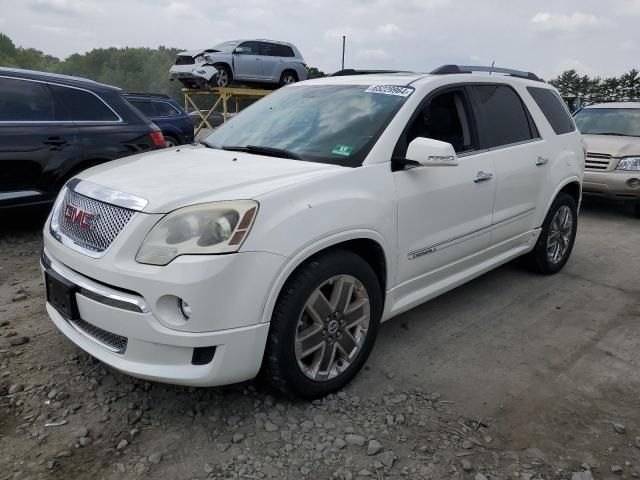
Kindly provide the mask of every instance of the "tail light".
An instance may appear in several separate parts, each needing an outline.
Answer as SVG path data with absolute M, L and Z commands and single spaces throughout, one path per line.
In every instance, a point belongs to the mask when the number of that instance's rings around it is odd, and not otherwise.
M 158 147 L 162 148 L 166 146 L 165 140 L 163 135 L 161 131 L 154 131 L 149 134 L 153 144 Z
M 307 64 L 306 63 L 302 63 L 303 67 L 307 70 L 309 70 L 309 68 Z

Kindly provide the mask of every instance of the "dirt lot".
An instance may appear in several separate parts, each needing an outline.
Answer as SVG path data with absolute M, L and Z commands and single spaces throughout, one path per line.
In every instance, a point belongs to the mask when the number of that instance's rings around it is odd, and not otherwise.
M 129 378 L 93 360 L 60 335 L 45 315 L 38 261 L 42 216 L 34 212 L 27 222 L 12 216 L 2 218 L 0 237 L 0 479 L 49 478 L 257 479 L 398 478 L 421 479 L 543 479 L 640 478 L 640 222 L 625 208 L 589 202 L 581 213 L 578 238 L 572 258 L 563 272 L 553 277 L 536 276 L 510 264 L 383 325 L 378 342 L 366 368 L 344 392 L 310 404 L 288 400 L 251 383 L 219 389 L 190 389 L 150 383 Z

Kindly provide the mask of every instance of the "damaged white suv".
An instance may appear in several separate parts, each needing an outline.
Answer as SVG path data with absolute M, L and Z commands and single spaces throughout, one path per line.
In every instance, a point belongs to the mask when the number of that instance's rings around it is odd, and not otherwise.
M 446 66 L 428 74 L 365 74 L 318 79 L 285 87 L 260 100 L 207 137 L 201 144 L 139 155 L 93 168 L 72 179 L 60 194 L 45 228 L 42 263 L 46 278 L 48 312 L 55 325 L 78 346 L 114 368 L 144 379 L 194 386 L 212 386 L 248 380 L 261 373 L 283 391 L 306 398 L 316 398 L 343 387 L 364 364 L 373 347 L 380 323 L 523 254 L 534 269 L 547 274 L 558 272 L 569 258 L 575 238 L 584 159 L 583 142 L 557 92 L 530 73 L 494 69 L 491 75 L 476 72 L 483 68 Z

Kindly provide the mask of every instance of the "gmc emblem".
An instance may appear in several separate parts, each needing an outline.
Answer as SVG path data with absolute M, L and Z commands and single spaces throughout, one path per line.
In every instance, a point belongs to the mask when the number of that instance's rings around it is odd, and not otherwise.
M 92 229 L 95 218 L 95 214 L 84 210 L 68 202 L 65 207 L 64 215 L 69 221 L 78 225 L 83 228 L 88 230 Z

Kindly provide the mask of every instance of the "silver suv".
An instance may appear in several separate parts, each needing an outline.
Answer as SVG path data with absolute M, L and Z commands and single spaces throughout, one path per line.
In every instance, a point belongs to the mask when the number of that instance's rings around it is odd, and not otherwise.
M 307 67 L 301 54 L 294 45 L 282 41 L 262 40 L 237 40 L 225 42 L 206 50 L 186 51 L 178 54 L 175 63 L 170 70 L 170 80 L 177 79 L 189 88 L 211 86 L 225 87 L 236 81 L 275 84 L 282 86 L 307 79 Z

